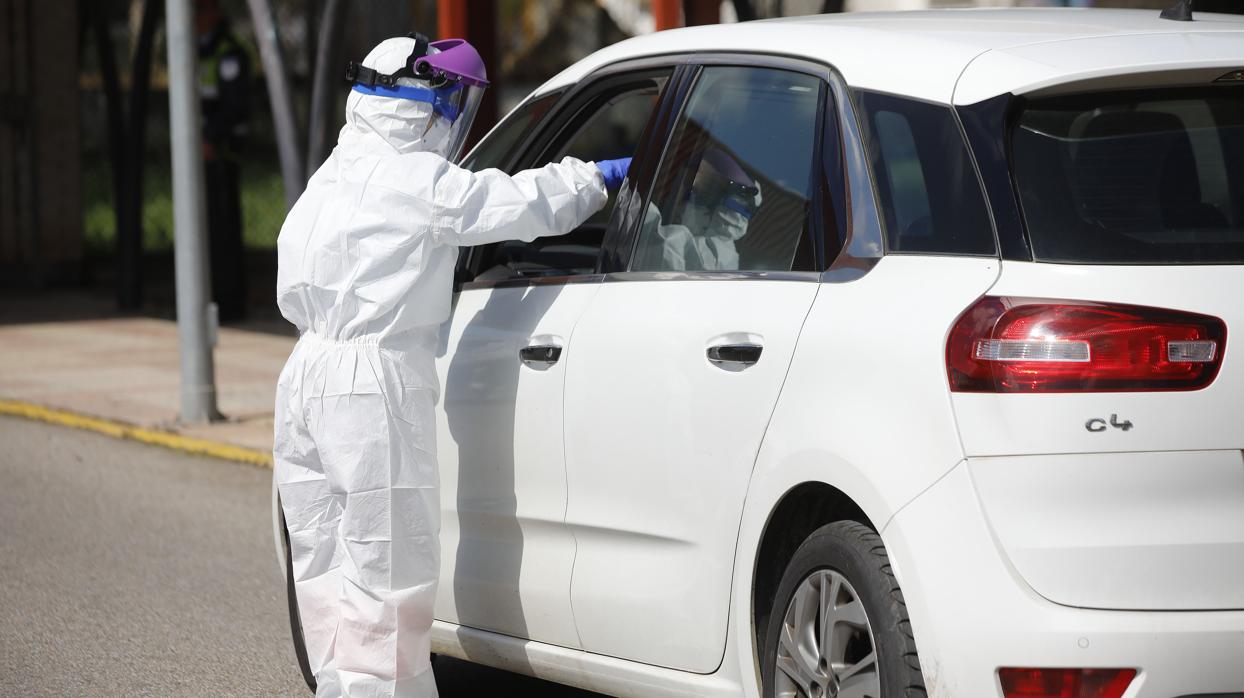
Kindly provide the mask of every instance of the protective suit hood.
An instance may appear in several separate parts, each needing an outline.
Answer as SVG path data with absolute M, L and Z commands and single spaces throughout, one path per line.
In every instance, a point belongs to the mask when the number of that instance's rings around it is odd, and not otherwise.
M 349 158 L 353 152 L 364 154 L 388 151 L 397 153 L 432 152 L 447 158 L 449 123 L 436 115 L 432 104 L 420 101 L 366 94 L 350 91 L 346 107 L 346 124 L 339 135 L 338 146 L 341 156 Z M 363 65 L 383 73 L 392 73 L 402 68 L 415 45 L 415 39 L 402 37 L 388 39 L 377 45 L 363 61 Z M 399 86 L 428 88 L 428 83 L 417 79 L 403 78 L 397 82 Z

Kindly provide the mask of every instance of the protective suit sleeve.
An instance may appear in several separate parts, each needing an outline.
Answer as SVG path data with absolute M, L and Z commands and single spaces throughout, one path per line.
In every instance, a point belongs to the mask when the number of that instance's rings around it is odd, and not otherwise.
M 604 206 L 608 199 L 602 175 L 596 166 L 567 156 L 559 163 L 553 163 L 510 176 L 499 170 L 489 169 L 474 173 L 451 166 L 436 185 L 432 233 L 437 242 L 447 245 L 471 246 L 509 240 L 531 241 L 538 237 L 562 235 L 571 231 Z

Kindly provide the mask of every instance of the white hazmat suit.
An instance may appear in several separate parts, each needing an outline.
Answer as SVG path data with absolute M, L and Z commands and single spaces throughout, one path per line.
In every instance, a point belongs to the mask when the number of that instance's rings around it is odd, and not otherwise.
M 657 206 L 649 204 L 644 222 L 645 242 L 649 245 L 660 245 L 661 271 L 737 271 L 741 264 L 736 244 L 748 231 L 748 221 L 742 214 L 720 207 L 710 209 L 696 204 L 689 204 L 683 209 L 680 223 L 664 224 Z
M 274 447 L 275 475 L 290 536 L 293 576 L 310 665 L 317 679 L 317 696 L 437 696 L 429 660 L 431 623 L 439 570 L 439 509 L 434 410 L 439 390 L 434 364 L 439 325 L 449 317 L 456 247 L 568 233 L 606 203 L 606 190 L 598 167 L 571 158 L 511 177 L 494 169 L 471 174 L 444 159 L 446 127 L 427 102 L 351 92 L 337 146 L 288 215 L 278 239 L 278 302 L 282 314 L 302 332 L 278 382 Z M 373 50 L 362 64 L 385 73 L 396 72 L 413 49 L 414 39 L 388 39 Z

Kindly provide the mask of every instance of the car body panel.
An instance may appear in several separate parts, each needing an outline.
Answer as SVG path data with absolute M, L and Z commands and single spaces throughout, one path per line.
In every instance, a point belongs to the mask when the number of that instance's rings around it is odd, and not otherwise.
M 981 458 L 970 459 L 970 470 L 987 520 L 1014 567 L 1036 592 L 1056 603 L 1087 608 L 1143 610 L 1244 610 L 1244 454 L 1239 449 Z
M 773 477 L 782 480 L 781 469 L 805 460 L 820 461 L 823 480 L 848 493 L 878 527 L 963 457 L 945 385 L 944 338 L 959 311 L 987 291 L 997 278 L 999 262 L 992 258 L 891 255 L 882 258 L 870 272 L 853 282 L 824 284 L 804 328 L 789 376 L 757 460 L 754 483 Z
M 568 597 L 575 543 L 564 523 L 566 503 L 566 473 L 561 438 L 564 363 L 537 369 L 520 362 L 519 349 L 529 345 L 566 345 L 574 326 L 599 288 L 599 284 L 580 283 L 555 286 L 468 288 L 459 293 L 445 335 L 446 348 L 437 363 L 444 391 L 437 413 L 442 509 L 442 561 L 435 617 L 463 625 L 570 647 L 579 646 Z
M 733 555 L 739 518 L 756 453 L 782 386 L 801 326 L 818 289 L 814 274 L 808 282 L 755 279 L 677 280 L 606 282 L 579 324 L 571 341 L 566 392 L 566 447 L 569 499 L 566 522 L 577 542 L 572 593 L 575 620 L 585 650 L 700 673 L 710 673 L 719 666 L 725 645 Z M 745 343 L 764 346 L 758 363 L 742 370 L 711 364 L 705 353 L 711 345 Z
M 982 509 L 968 463 L 963 462 L 897 514 L 881 533 L 903 591 L 930 698 L 1003 698 L 996 674 L 999 667 L 1113 667 L 1138 669 L 1138 677 L 1125 695 L 1129 698 L 1159 698 L 1239 692 L 1244 683 L 1244 611 L 1142 612 L 1091 610 L 1056 605 L 1033 592 L 1002 551 Z
M 569 343 L 574 327 L 600 288 L 601 275 L 582 274 L 560 277 L 538 275 L 512 279 L 473 280 L 456 294 L 453 315 L 443 330 L 446 344 L 437 364 L 445 391 L 438 412 L 439 455 L 442 474 L 442 568 L 435 618 L 451 623 L 570 648 L 581 645 L 569 600 L 575 541 L 565 524 L 567 497 L 563 439 L 563 395 Z M 516 152 L 500 158 L 511 165 L 565 144 L 600 107 L 600 91 L 614 91 L 634 74 L 652 74 L 650 67 L 622 66 L 603 79 L 568 90 L 527 135 L 513 140 Z M 552 365 L 520 360 L 520 348 L 552 345 L 562 352 Z
M 563 71 L 539 88 L 538 93 L 575 83 L 593 71 L 612 62 L 644 56 L 720 51 L 778 54 L 826 63 L 838 69 L 853 88 L 888 92 L 941 103 L 970 103 L 1001 94 L 1040 88 L 1059 80 L 1053 68 L 1041 70 L 1042 60 L 1075 72 L 1077 56 L 1083 51 L 1124 73 L 1135 72 L 1129 64 L 1108 61 L 1095 42 L 1149 66 L 1171 61 L 1198 61 L 1199 44 L 1181 38 L 1192 31 L 1202 36 L 1226 31 L 1233 35 L 1205 42 L 1210 52 L 1218 52 L 1218 45 L 1241 43 L 1238 33 L 1244 31 L 1244 17 L 1198 12 L 1195 25 L 1159 19 L 1157 11 L 1104 9 L 1069 10 L 1035 9 L 969 9 L 916 12 L 855 13 L 686 28 L 641 36 L 604 48 Z M 969 100 L 956 99 L 956 84 L 967 66 L 992 51 L 1013 52 L 1022 47 L 1030 47 L 997 60 L 1016 64 L 1014 74 L 985 62 L 972 81 Z M 1163 35 L 1171 35 L 1181 50 L 1163 55 L 1148 52 L 1148 47 Z M 897 57 L 889 60 L 878 59 L 879 54 Z M 1064 48 L 1059 42 L 1077 42 Z
M 976 58 L 964 70 L 955 89 L 954 104 L 971 104 L 1005 93 L 1038 95 L 1043 92 L 1065 92 L 1089 89 L 1155 87 L 1164 83 L 1183 84 L 1208 84 L 1228 71 L 1244 67 L 1244 22 L 1201 20 L 1196 23 L 1198 31 L 1069 39 L 991 51 Z
M 684 672 L 470 628 L 435 620 L 431 631 L 432 651 L 439 655 L 448 656 L 612 696 L 631 698 L 736 698 L 744 693 L 737 673 L 725 667 L 709 675 Z
M 865 275 L 845 283 L 824 283 L 805 324 L 785 387 L 773 415 L 752 474 L 738 536 L 731 608 L 732 634 L 737 636 L 735 664 L 744 675 L 745 696 L 759 696 L 752 595 L 760 544 L 774 508 L 788 492 L 805 483 L 828 482 L 858 505 L 877 528 L 963 459 L 943 379 L 929 371 L 942 371 L 944 337 L 956 314 L 944 300 L 950 298 L 966 307 L 995 282 L 999 265 L 997 259 L 889 255 Z M 901 395 L 902 399 L 842 399 L 861 395 Z
M 986 515 L 1016 574 L 1043 597 L 1063 605 L 1093 608 L 1167 611 L 1244 609 L 1244 518 L 1244 436 L 1240 415 L 1244 405 L 1244 363 L 1236 354 L 1233 330 L 1244 326 L 1244 269 L 1237 265 L 1150 266 L 1049 264 L 1004 261 L 998 282 L 988 293 L 995 296 L 1066 299 L 1146 306 L 1211 315 L 1226 321 L 1228 329 L 1222 367 L 1214 381 L 1201 390 L 1027 394 L 951 393 L 959 428 Z M 1101 424 L 1127 424 L 1127 428 L 1090 428 L 1093 418 Z
M 1003 261 L 1001 275 L 989 295 L 1034 298 L 1057 298 L 1147 306 L 1212 315 L 1225 321 L 1228 329 L 1222 367 L 1214 382 L 1202 390 L 1167 392 L 1108 392 L 1028 394 L 951 393 L 966 453 L 970 456 L 1238 449 L 1244 448 L 1244 431 L 1240 416 L 1244 406 L 1244 357 L 1236 350 L 1234 330 L 1244 327 L 1244 267 L 1232 265 L 1198 266 L 1119 266 L 1028 263 Z M 1132 422 L 1135 428 L 1088 431 L 1086 421 L 1094 417 L 1109 420 L 1112 414 Z

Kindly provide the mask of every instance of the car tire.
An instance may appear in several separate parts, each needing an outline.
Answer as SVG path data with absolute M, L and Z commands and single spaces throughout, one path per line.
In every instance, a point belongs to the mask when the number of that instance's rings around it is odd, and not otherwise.
M 297 604 L 292 565 L 292 553 L 288 529 L 285 522 L 283 511 L 280 511 L 280 521 L 285 561 L 286 595 L 292 642 L 299 668 L 308 687 L 314 693 L 317 687 L 316 679 L 310 667 L 306 647 L 300 616 Z
M 880 537 L 870 528 L 852 521 L 841 521 L 818 528 L 796 549 L 779 583 L 762 640 L 761 669 L 764 698 L 832 698 L 840 695 L 867 696 L 871 698 L 923 698 L 927 695 L 904 598 Z M 823 608 L 826 598 L 834 601 L 832 609 Z

